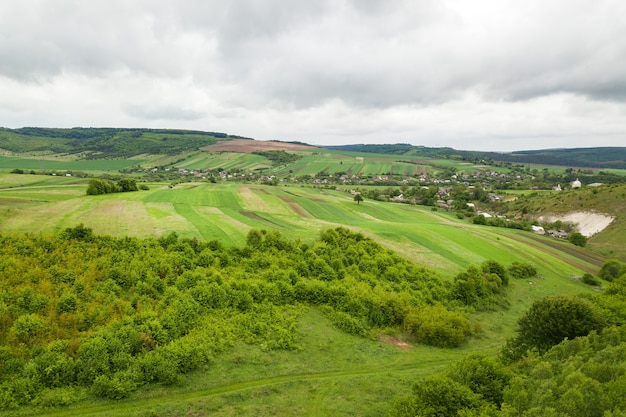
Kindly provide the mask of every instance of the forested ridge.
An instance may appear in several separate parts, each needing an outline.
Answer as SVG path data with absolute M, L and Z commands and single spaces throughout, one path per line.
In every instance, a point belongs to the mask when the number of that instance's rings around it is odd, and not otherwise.
M 181 374 L 210 365 L 213 358 L 239 340 L 265 349 L 301 350 L 296 331 L 297 319 L 306 308 L 317 308 L 339 328 L 348 333 L 375 338 L 384 328 L 404 332 L 410 340 L 437 346 L 460 346 L 477 330 L 458 308 L 469 305 L 479 309 L 499 305 L 505 284 L 497 275 L 505 270 L 492 261 L 470 269 L 451 282 L 388 251 L 370 239 L 342 228 L 327 230 L 312 246 L 286 239 L 277 232 L 250 231 L 245 247 L 224 248 L 218 241 L 203 242 L 178 238 L 175 233 L 156 239 L 116 238 L 94 235 L 90 229 L 80 225 L 55 235 L 0 235 L 0 374 L 0 408 L 10 408 L 25 404 L 46 406 L 71 403 L 88 395 L 122 399 L 141 386 L 152 383 L 175 384 Z
M 173 155 L 189 151 L 196 151 L 201 147 L 213 144 L 217 141 L 242 137 L 229 135 L 225 133 L 170 129 L 122 128 L 73 128 L 69 129 L 51 128 L 25 127 L 18 129 L 0 128 L 0 149 L 6 150 L 17 153 L 48 153 L 71 154 L 75 155 L 80 159 L 105 159 L 114 158 L 119 159 L 128 158 L 142 154 L 160 154 Z
M 419 157 L 462 160 L 491 162 L 496 161 L 510 163 L 551 165 L 577 167 L 611 168 L 622 169 L 626 168 L 626 147 L 601 147 L 579 148 L 553 149 L 533 150 L 509 152 L 493 152 L 466 150 L 460 150 L 447 147 L 434 148 L 400 143 L 398 144 L 358 144 L 331 146 L 325 148 L 346 151 L 400 155 L 411 157 Z

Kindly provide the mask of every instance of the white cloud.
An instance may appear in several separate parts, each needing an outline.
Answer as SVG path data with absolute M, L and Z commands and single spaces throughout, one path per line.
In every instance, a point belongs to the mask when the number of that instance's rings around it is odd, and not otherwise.
M 300 2 L 286 0 L 232 1 L 94 0 L 87 2 L 64 0 L 10 0 L 0 3 L 0 118 L 6 126 L 134 126 L 203 129 L 266 139 L 305 140 L 321 144 L 401 142 L 466 149 L 508 150 L 568 146 L 622 146 L 626 141 L 626 26 L 622 24 L 626 3 L 619 0 L 532 0 L 521 2 L 510 0 L 391 0 L 355 0 Z

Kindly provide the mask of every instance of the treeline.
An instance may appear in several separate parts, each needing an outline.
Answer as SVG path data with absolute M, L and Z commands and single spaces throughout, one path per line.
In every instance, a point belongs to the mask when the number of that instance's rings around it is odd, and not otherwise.
M 87 195 L 97 195 L 122 192 L 138 191 L 139 189 L 136 183 L 136 180 L 129 178 L 122 178 L 116 183 L 110 180 L 104 179 L 92 178 L 89 182 L 86 192 Z
M 65 153 L 77 155 L 81 159 L 123 159 L 142 154 L 160 154 L 173 155 L 195 150 L 215 143 L 219 140 L 238 138 L 242 137 L 229 135 L 224 133 L 167 129 L 135 129 L 113 128 L 76 128 L 66 129 L 26 127 L 18 129 L 0 128 L 0 148 L 17 153 L 30 152 L 44 152 Z
M 603 264 L 600 276 L 612 282 L 604 293 L 596 296 L 562 296 L 550 297 L 537 301 L 518 321 L 518 332 L 502 349 L 497 358 L 474 354 L 451 366 L 445 372 L 414 384 L 412 394 L 396 401 L 390 416 L 425 416 L 527 417 L 538 416 L 561 417 L 614 417 L 626 415 L 626 273 L 626 266 L 614 259 Z
M 268 151 L 256 151 L 251 153 L 265 157 L 268 159 L 275 165 L 282 165 L 292 163 L 296 161 L 302 157 L 296 154 L 290 153 L 283 150 L 270 150 Z
M 319 240 L 310 245 L 284 238 L 280 233 L 251 230 L 244 247 L 225 248 L 217 241 L 204 242 L 179 238 L 175 233 L 156 239 L 117 238 L 94 235 L 90 229 L 81 225 L 56 235 L 0 235 L 0 268 L 4 277 L 0 284 L 0 408 L 11 408 L 26 404 L 45 406 L 68 404 L 90 395 L 123 399 L 141 386 L 152 383 L 175 384 L 183 373 L 211 366 L 213 358 L 240 340 L 267 349 L 301 350 L 296 321 L 305 308 L 317 308 L 341 330 L 373 339 L 384 329 L 404 334 L 410 340 L 435 346 L 459 347 L 478 330 L 462 312 L 469 306 L 474 310 L 499 308 L 504 303 L 504 293 L 508 281 L 506 268 L 492 261 L 469 269 L 451 282 L 435 273 L 401 258 L 360 234 L 340 228 L 323 232 Z

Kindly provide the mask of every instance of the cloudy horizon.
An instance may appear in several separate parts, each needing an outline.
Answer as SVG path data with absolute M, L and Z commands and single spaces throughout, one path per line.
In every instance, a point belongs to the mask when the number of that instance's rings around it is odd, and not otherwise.
M 325 0 L 301 2 L 286 0 L 181 1 L 147 0 L 126 1 L 8 0 L 0 4 L 0 126 L 173 128 L 223 132 L 263 140 L 300 141 L 317 145 L 376 143 L 409 143 L 422 146 L 491 151 L 626 145 L 626 2 L 615 0 L 526 0 Z

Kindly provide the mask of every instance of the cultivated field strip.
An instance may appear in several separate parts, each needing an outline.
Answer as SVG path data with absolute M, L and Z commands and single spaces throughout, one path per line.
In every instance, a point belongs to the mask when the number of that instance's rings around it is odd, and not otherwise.
M 182 184 L 171 187 L 154 183 L 148 191 L 92 196 L 86 196 L 79 186 L 71 183 L 69 178 L 58 178 L 56 185 L 49 179 L 40 184 L 27 184 L 17 189 L 9 180 L 2 195 L 3 209 L 0 213 L 0 227 L 3 232 L 53 232 L 82 223 L 97 233 L 118 236 L 129 235 L 141 237 L 159 236 L 175 231 L 180 237 L 220 241 L 227 245 L 243 245 L 250 229 L 276 230 L 290 238 L 311 241 L 323 230 L 339 226 L 346 227 L 377 239 L 386 246 L 419 263 L 450 275 L 489 259 L 504 263 L 533 261 L 547 274 L 572 276 L 598 267 L 584 259 L 561 251 L 545 239 L 529 240 L 526 232 L 477 226 L 463 222 L 444 212 L 433 212 L 428 208 L 367 200 L 360 204 L 355 203 L 350 193 L 329 189 L 294 186 L 229 183 L 213 184 L 206 182 Z M 40 176 L 32 176 L 31 181 L 42 181 Z

